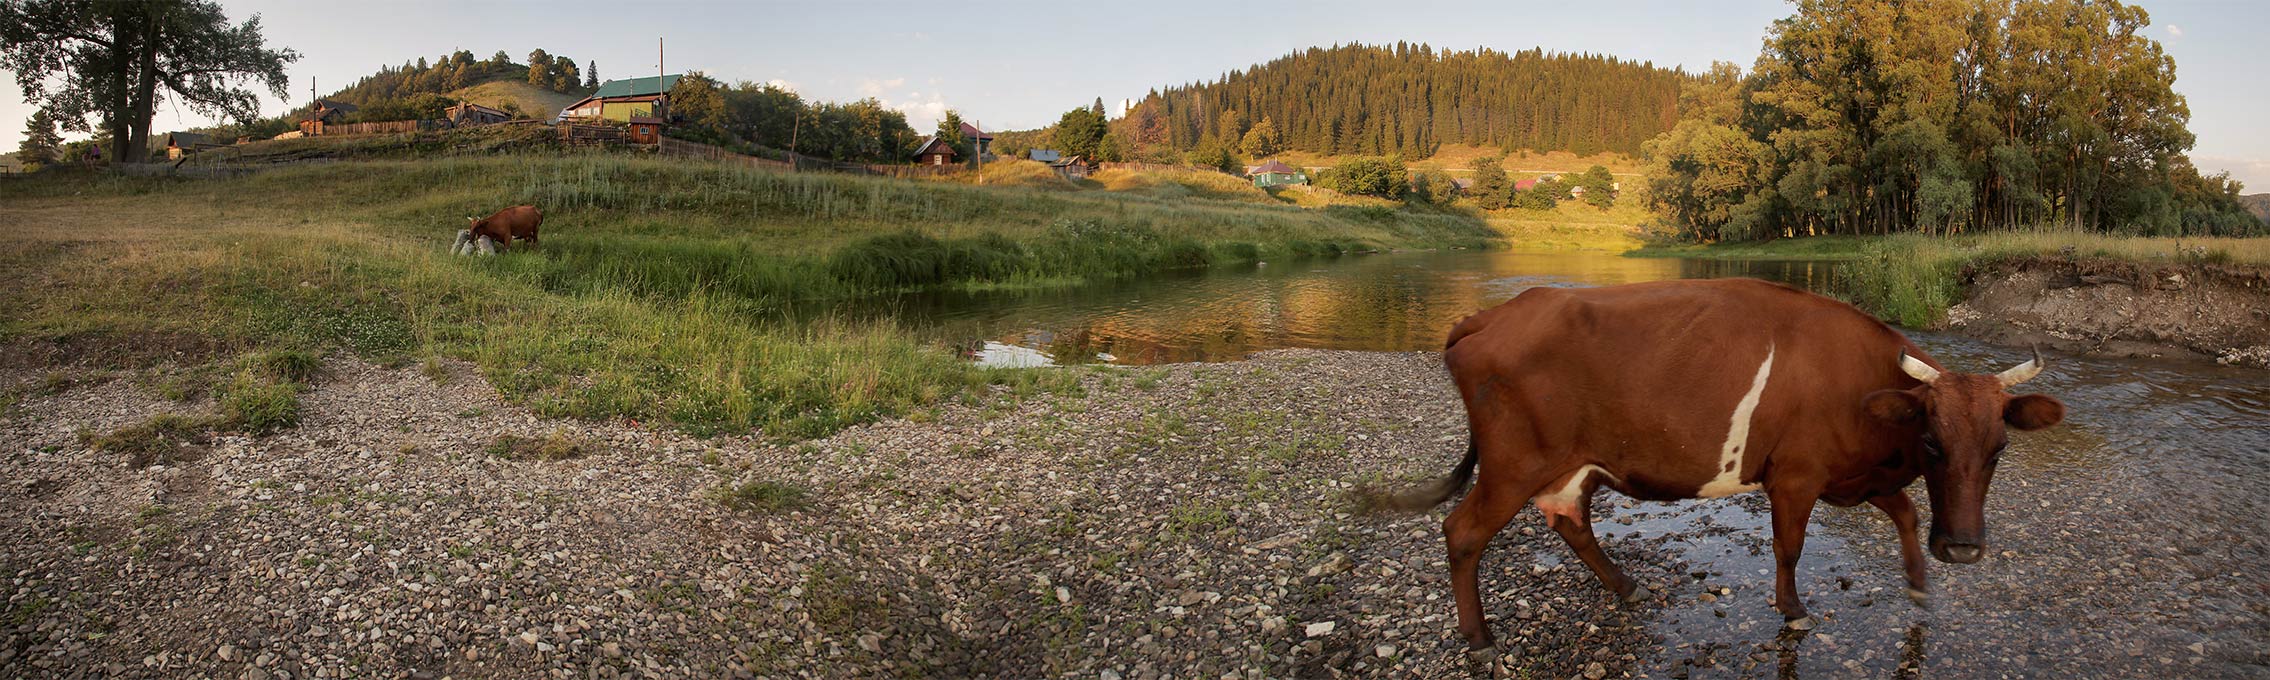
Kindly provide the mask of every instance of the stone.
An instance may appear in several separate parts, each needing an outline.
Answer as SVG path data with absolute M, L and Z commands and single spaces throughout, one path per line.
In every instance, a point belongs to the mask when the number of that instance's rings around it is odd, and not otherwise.
M 1325 621 L 1316 623 L 1308 624 L 1305 629 L 1305 635 L 1310 638 L 1319 637 L 1330 634 L 1336 628 L 1336 622 L 1332 621 Z

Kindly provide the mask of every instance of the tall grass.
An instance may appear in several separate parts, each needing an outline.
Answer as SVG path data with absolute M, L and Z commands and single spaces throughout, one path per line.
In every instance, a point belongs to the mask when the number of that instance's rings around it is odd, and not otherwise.
M 2042 256 L 2104 258 L 2151 264 L 2229 263 L 2270 266 L 2270 239 L 2129 237 L 2084 233 L 2046 231 L 2042 232 L 2005 232 L 1953 237 L 1899 235 L 1861 242 L 1859 256 L 1842 266 L 1842 288 L 1855 304 L 1893 322 L 1912 327 L 1927 327 L 1941 324 L 1948 309 L 1963 298 L 1962 278 L 1966 269 L 2000 260 Z
M 224 180 L 86 177 L 0 185 L 0 222 L 14 225 L 0 242 L 0 337 L 180 333 L 211 337 L 240 352 L 266 352 L 225 389 L 254 430 L 285 426 L 297 416 L 295 379 L 312 368 L 303 358 L 338 348 L 385 363 L 439 355 L 471 360 L 500 391 L 546 415 L 666 421 L 697 431 L 761 431 L 784 437 L 808 437 L 1006 384 L 1016 393 L 1070 388 L 1066 373 L 980 369 L 887 323 L 848 323 L 787 313 L 797 301 L 852 297 L 880 290 L 1124 276 L 1223 261 L 1318 255 L 1383 248 L 1488 244 L 1491 232 L 1476 218 L 1390 211 L 1350 214 L 1223 201 L 764 171 L 610 155 L 506 156 L 360 161 L 301 167 Z M 516 203 L 535 203 L 545 211 L 543 247 L 464 259 L 445 252 L 466 217 Z

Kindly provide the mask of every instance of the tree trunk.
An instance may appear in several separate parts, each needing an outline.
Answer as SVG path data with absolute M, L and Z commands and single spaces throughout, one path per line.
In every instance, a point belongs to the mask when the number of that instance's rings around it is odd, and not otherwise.
M 131 124 L 132 141 L 129 148 L 138 161 L 149 149 L 150 124 L 154 116 L 157 76 L 156 58 L 163 35 L 161 29 L 163 22 L 158 14 L 165 10 L 159 5 L 143 5 L 151 14 L 144 17 L 145 23 L 138 43 L 134 44 L 138 80 L 135 86 Z

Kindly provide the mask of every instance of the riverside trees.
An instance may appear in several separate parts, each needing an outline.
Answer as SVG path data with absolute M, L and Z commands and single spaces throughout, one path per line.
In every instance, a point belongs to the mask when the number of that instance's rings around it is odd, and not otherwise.
M 2142 31 L 2150 22 L 2144 10 L 2115 1 L 2059 0 L 1801 0 L 1794 15 L 1775 22 L 1750 73 L 1722 63 L 1683 86 L 1679 124 L 1646 143 L 1653 207 L 1686 236 L 1707 240 L 1822 234 L 1940 233 L 2053 225 L 2085 230 L 2156 234 L 2244 234 L 2265 232 L 2235 201 L 2240 186 L 2223 175 L 2202 177 L 2183 154 L 2193 143 L 2185 100 L 2171 89 L 2176 64 Z

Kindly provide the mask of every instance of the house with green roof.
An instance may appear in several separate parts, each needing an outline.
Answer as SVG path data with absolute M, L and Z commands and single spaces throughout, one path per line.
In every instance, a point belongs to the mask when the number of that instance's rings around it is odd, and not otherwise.
M 667 93 L 681 77 L 674 74 L 607 81 L 591 95 L 563 109 L 559 114 L 564 119 L 607 120 L 627 123 L 634 117 L 659 117 L 667 104 Z

